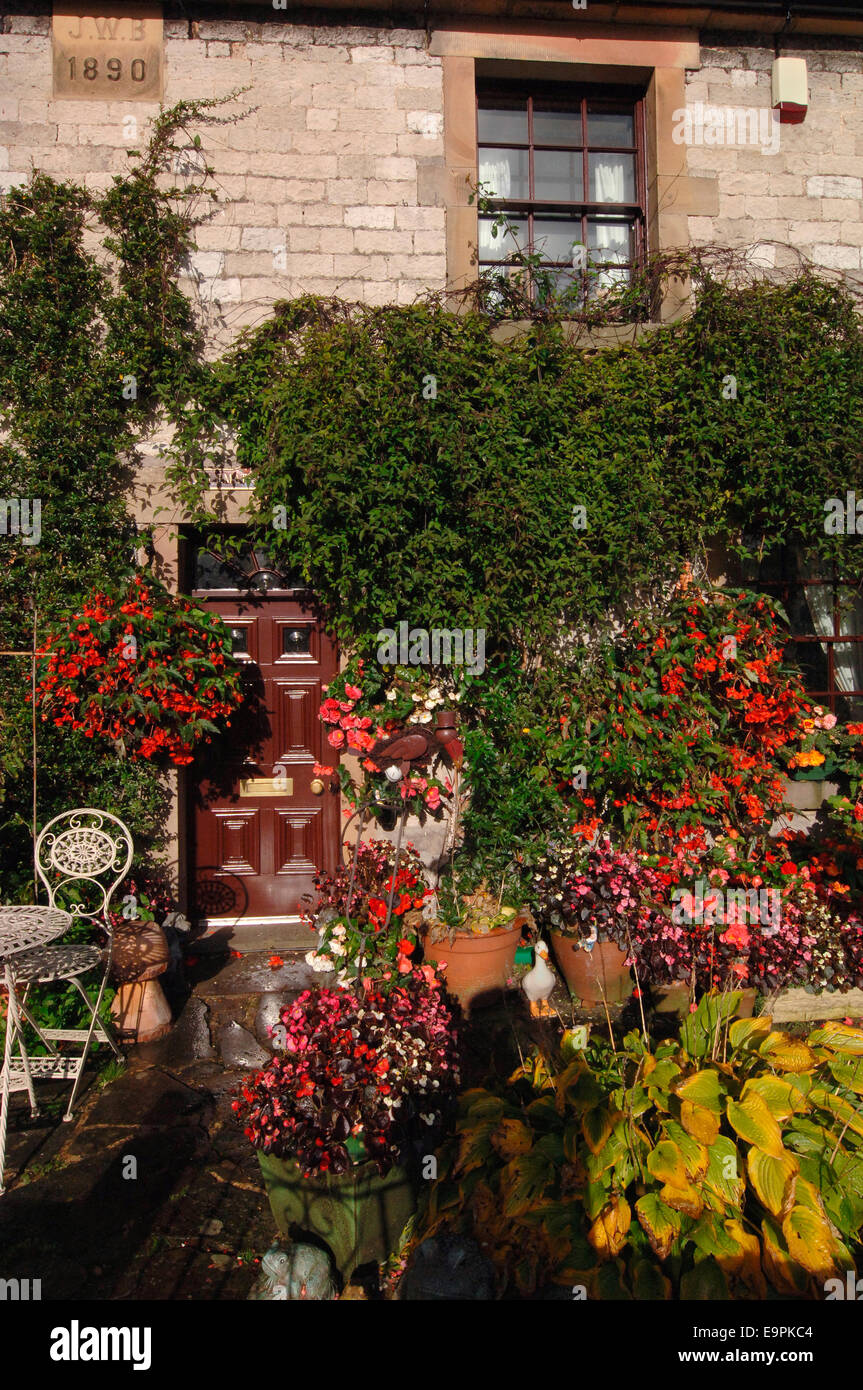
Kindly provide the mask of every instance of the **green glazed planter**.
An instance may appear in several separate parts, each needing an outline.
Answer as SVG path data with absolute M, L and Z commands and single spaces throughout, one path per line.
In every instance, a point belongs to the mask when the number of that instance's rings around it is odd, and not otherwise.
M 416 1190 L 406 1169 L 398 1166 L 382 1177 L 371 1161 L 355 1163 L 353 1169 L 340 1176 L 324 1175 L 305 1178 L 295 1160 L 259 1153 L 258 1158 L 272 1211 L 279 1233 L 293 1239 L 302 1239 L 302 1232 L 313 1234 L 325 1242 L 345 1283 L 359 1266 L 372 1262 L 384 1262 L 397 1248 L 404 1228 L 416 1208 Z

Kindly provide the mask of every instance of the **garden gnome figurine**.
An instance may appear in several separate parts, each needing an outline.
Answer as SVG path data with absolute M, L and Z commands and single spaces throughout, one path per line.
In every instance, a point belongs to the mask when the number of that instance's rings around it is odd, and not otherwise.
M 522 988 L 530 1003 L 531 1016 L 549 1016 L 553 1012 L 548 1003 L 548 999 L 555 985 L 556 979 L 548 964 L 548 947 L 541 941 L 535 945 L 535 964 L 522 981 Z
M 335 1297 L 330 1260 L 325 1252 L 317 1247 L 303 1244 L 294 1244 L 284 1248 L 276 1241 L 264 1255 L 261 1264 L 261 1274 L 249 1298 L 253 1301 L 297 1301 L 301 1300 L 326 1301 Z

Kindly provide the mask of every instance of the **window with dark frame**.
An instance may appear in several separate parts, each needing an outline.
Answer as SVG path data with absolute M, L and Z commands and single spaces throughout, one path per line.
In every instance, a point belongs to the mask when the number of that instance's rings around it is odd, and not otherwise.
M 643 103 L 639 94 L 627 89 L 576 89 L 570 84 L 541 84 L 529 90 L 518 84 L 479 85 L 477 94 L 478 182 L 490 205 L 479 213 L 479 272 L 507 274 L 505 264 L 517 245 L 542 257 L 543 269 L 559 272 L 552 280 L 557 293 L 571 292 L 584 299 L 627 284 L 644 253 L 646 212 Z M 515 234 L 500 226 L 495 234 L 494 223 L 503 213 Z
M 806 568 L 794 552 L 783 550 L 767 561 L 744 561 L 741 570 L 742 582 L 778 600 L 786 611 L 791 634 L 785 649 L 785 657 L 800 669 L 807 694 L 843 722 L 863 720 L 863 593 L 859 587 L 846 582 L 835 567 Z

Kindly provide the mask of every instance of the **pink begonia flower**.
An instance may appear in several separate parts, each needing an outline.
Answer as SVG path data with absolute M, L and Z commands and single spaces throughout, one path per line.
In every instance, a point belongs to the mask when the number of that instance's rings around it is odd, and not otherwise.
M 362 690 L 354 685 L 346 684 L 345 690 L 346 695 L 352 700 L 357 700 L 361 698 L 362 694 Z
M 834 727 L 837 721 L 835 714 L 829 713 L 823 717 L 821 722 L 824 729 L 830 729 Z
M 333 729 L 327 736 L 329 744 L 335 748 L 341 747 L 345 742 L 345 733 L 339 729 Z
M 413 967 L 408 957 L 402 953 L 400 953 L 397 958 L 397 967 L 400 974 L 405 974 L 410 973 Z

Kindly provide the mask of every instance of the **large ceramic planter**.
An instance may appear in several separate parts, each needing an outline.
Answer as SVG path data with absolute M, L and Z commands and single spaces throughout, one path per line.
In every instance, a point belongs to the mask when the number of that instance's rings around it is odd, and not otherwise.
M 397 1167 L 382 1177 L 374 1164 L 368 1161 L 356 1164 L 350 1171 L 340 1176 L 327 1175 L 304 1177 L 295 1160 L 278 1158 L 258 1151 L 258 1158 L 273 1215 L 280 1234 L 294 1240 L 312 1234 L 326 1243 L 344 1282 L 348 1283 L 355 1270 L 364 1264 L 384 1261 L 397 1249 L 404 1227 L 416 1208 L 415 1187 L 405 1168 Z
M 495 1002 L 500 996 L 508 981 L 512 978 L 516 953 L 522 929 L 521 920 L 517 918 L 512 926 L 497 928 L 484 935 L 456 934 L 452 944 L 447 940 L 431 943 L 427 936 L 424 943 L 424 959 L 433 964 L 447 964 L 443 975 L 447 990 L 457 997 L 465 1011 L 469 1011 L 471 1007 Z
M 552 931 L 550 935 L 555 958 L 565 978 L 571 993 L 583 1003 L 590 1005 L 622 1003 L 632 992 L 632 982 L 629 967 L 625 965 L 626 955 L 613 941 L 597 941 L 590 950 L 586 950 L 578 939 Z

